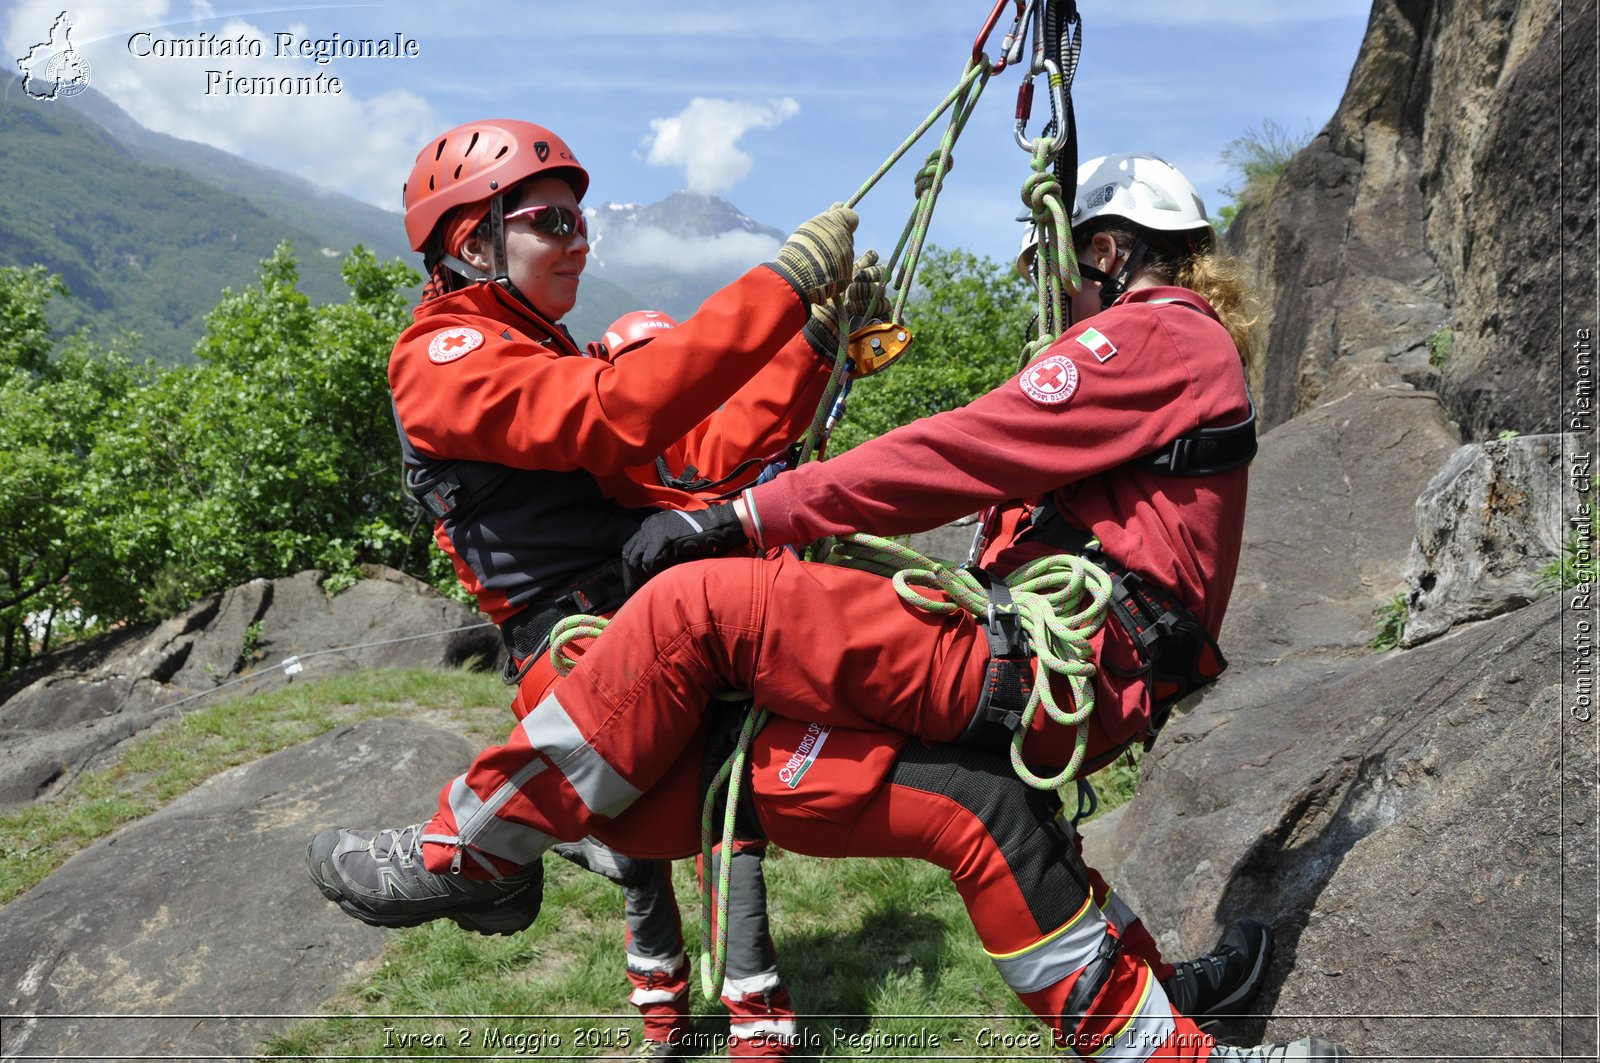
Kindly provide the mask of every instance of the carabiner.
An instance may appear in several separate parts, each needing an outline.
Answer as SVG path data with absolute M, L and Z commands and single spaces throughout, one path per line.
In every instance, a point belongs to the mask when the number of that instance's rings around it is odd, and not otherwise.
M 1019 90 L 1016 111 L 1015 139 L 1019 146 L 1031 155 L 1035 153 L 1036 142 L 1025 137 L 1025 127 L 1031 115 L 1033 91 L 1033 78 L 1045 73 L 1051 98 L 1052 114 L 1057 121 L 1064 121 L 1067 110 L 1064 78 L 1058 63 L 1048 52 L 1045 31 L 1046 16 L 1044 3 L 1031 0 L 1028 11 L 1032 14 L 1032 28 L 1034 43 L 1032 58 L 1027 75 Z M 1055 143 L 1045 159 L 1053 158 L 1063 145 L 1065 139 L 1058 129 Z
M 996 25 L 999 17 L 1008 2 L 1014 2 L 1017 10 L 1017 15 L 1010 30 L 1003 40 L 1001 59 L 990 70 L 991 75 L 1000 72 L 1008 62 L 1006 52 L 1010 50 L 1013 40 L 1022 24 L 1026 12 L 1025 0 L 998 0 L 978 35 L 973 46 L 971 61 L 975 63 L 986 59 L 984 48 Z
M 1016 111 L 1015 138 L 1017 145 L 1031 155 L 1035 154 L 1037 141 L 1028 139 L 1025 135 L 1025 127 L 1031 115 L 1033 80 L 1035 73 L 1030 72 L 1028 79 L 1020 86 Z M 1059 68 L 1054 60 L 1046 58 L 1040 64 L 1047 77 L 1047 82 L 1051 96 L 1053 115 L 1060 116 L 1067 113 Z M 1058 153 L 1064 143 L 1064 137 L 1057 136 L 1054 145 L 1044 158 L 1048 160 Z

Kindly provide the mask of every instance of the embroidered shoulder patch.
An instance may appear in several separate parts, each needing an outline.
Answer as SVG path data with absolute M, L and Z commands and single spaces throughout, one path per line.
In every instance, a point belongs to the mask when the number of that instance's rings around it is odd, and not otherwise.
M 431 361 L 437 364 L 444 364 L 460 359 L 483 344 L 484 338 L 481 332 L 469 327 L 455 327 L 440 331 L 431 338 L 428 347 L 428 355 Z
M 1067 357 L 1060 355 L 1052 355 L 1025 369 L 1018 378 L 1021 389 L 1030 399 L 1042 405 L 1055 405 L 1067 402 L 1077 390 L 1079 375 L 1076 365 Z
M 1099 362 L 1104 363 L 1117 353 L 1117 347 L 1102 334 L 1092 327 L 1088 327 L 1075 339 L 1093 354 Z

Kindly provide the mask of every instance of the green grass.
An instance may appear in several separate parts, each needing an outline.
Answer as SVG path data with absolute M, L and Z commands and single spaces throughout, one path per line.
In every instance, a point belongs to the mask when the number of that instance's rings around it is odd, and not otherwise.
M 1600 477 L 1591 482 L 1579 497 L 1578 518 L 1563 545 L 1561 554 L 1541 571 L 1535 586 L 1540 590 L 1565 590 L 1594 583 L 1596 570 L 1595 557 L 1596 545 L 1600 538 Z M 1586 513 L 1588 522 L 1581 522 Z
M 394 932 L 375 973 L 328 1006 L 329 1016 L 305 1022 L 262 1045 L 262 1058 L 387 1057 L 402 1053 L 420 1058 L 517 1053 L 515 1036 L 529 1044 L 545 1038 L 541 1055 L 590 1057 L 635 1046 L 641 1030 L 623 975 L 623 911 L 620 891 L 556 859 L 548 859 L 544 912 L 532 928 L 509 939 L 467 935 L 448 923 Z M 1006 1055 L 1053 1056 L 1045 1029 L 1015 1000 L 982 950 L 954 890 L 941 870 L 914 860 L 818 860 L 774 851 L 765 863 L 772 923 L 781 968 L 799 1013 L 804 1057 L 873 1056 L 900 1058 L 974 1054 L 973 1038 L 982 1030 L 1039 1046 Z M 720 1006 L 694 991 L 694 1008 L 705 1059 L 725 1053 L 726 1020 Z M 674 868 L 675 886 L 692 957 L 698 932 L 692 861 L 679 861 Z
M 497 677 L 480 673 L 403 671 L 370 672 L 293 685 L 273 692 L 227 700 L 171 722 L 134 741 L 112 766 L 86 773 L 59 799 L 39 802 L 0 816 L 0 904 L 6 903 L 47 876 L 75 852 L 124 825 L 154 811 L 223 770 L 252 761 L 355 720 L 452 708 L 493 710 L 493 724 L 503 728 L 509 697 Z M 493 734 L 486 719 L 484 737 Z
M 1374 616 L 1378 624 L 1378 631 L 1369 642 L 1369 648 L 1376 652 L 1385 652 L 1397 647 L 1404 635 L 1409 613 L 1405 593 L 1396 593 L 1390 600 L 1374 610 Z

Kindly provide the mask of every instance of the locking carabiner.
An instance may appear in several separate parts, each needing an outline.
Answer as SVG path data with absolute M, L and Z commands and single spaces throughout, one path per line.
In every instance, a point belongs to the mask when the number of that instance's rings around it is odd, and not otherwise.
M 1052 110 L 1053 121 L 1060 122 L 1067 111 L 1065 88 L 1066 81 L 1056 60 L 1046 53 L 1044 4 L 1035 0 L 1029 4 L 1034 42 L 1032 58 L 1026 78 L 1019 88 L 1016 110 L 1015 139 L 1020 148 L 1031 155 L 1036 154 L 1037 141 L 1028 139 L 1024 133 L 1030 117 L 1033 97 L 1033 79 L 1042 74 L 1046 75 Z M 1059 152 L 1065 140 L 1057 129 L 1055 140 L 1045 158 L 1050 159 Z
M 1017 14 L 1009 30 L 1003 38 L 1001 57 L 991 68 L 989 72 L 991 76 L 1002 71 L 1009 62 L 1013 61 L 1010 56 L 1026 15 L 1026 7 L 1025 0 L 998 0 L 975 40 L 970 61 L 976 63 L 986 60 L 984 47 L 998 22 L 999 17 L 1008 2 L 1015 3 Z

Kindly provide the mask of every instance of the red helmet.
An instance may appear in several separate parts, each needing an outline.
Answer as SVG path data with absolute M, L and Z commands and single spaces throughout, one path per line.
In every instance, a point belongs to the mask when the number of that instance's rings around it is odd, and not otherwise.
M 571 182 L 575 195 L 581 200 L 588 187 L 590 177 L 563 140 L 542 126 L 519 120 L 494 119 L 463 124 L 439 135 L 420 151 L 403 189 L 406 231 L 412 250 L 423 252 L 437 224 L 454 208 L 486 201 L 529 177 L 540 175 L 559 176 Z
M 679 322 L 663 312 L 655 311 L 636 311 L 621 316 L 609 326 L 602 338 L 612 360 L 641 346 L 662 331 L 676 327 Z

